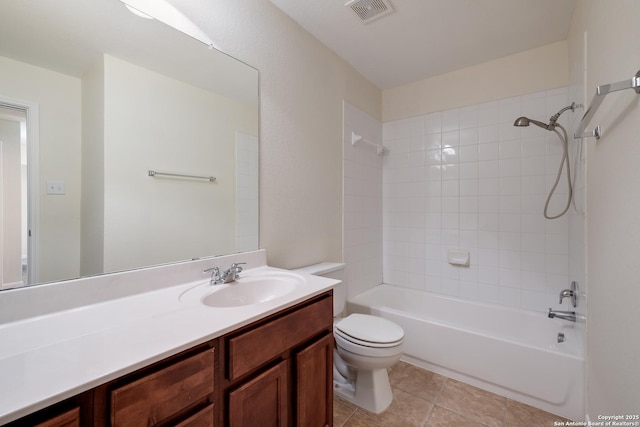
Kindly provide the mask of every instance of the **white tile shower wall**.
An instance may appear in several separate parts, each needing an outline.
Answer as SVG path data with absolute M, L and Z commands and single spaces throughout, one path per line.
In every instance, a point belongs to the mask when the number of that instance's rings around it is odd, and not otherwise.
M 562 154 L 562 146 L 556 134 L 534 126 L 519 128 L 513 126 L 514 119 L 522 115 L 545 122 L 568 103 L 568 88 L 563 88 L 416 117 L 383 123 L 383 141 L 390 151 L 383 158 L 383 267 L 385 283 L 427 290 L 438 293 L 533 310 L 545 310 L 549 307 L 558 308 L 558 292 L 568 286 L 569 228 L 568 215 L 554 221 L 543 218 L 544 201 L 555 181 Z M 565 206 L 568 188 L 564 172 L 549 206 L 550 214 L 559 213 Z M 450 265 L 447 261 L 448 249 L 461 249 L 470 251 L 471 264 L 467 267 Z M 569 113 L 565 113 L 559 122 L 566 127 Z
M 378 155 L 375 147 L 362 143 L 352 146 L 351 141 L 352 131 L 372 142 L 382 145 L 382 124 L 368 114 L 345 102 L 343 106 L 343 146 L 344 203 L 343 212 L 344 242 L 345 282 L 347 286 L 347 297 L 352 297 L 382 283 L 382 156 Z

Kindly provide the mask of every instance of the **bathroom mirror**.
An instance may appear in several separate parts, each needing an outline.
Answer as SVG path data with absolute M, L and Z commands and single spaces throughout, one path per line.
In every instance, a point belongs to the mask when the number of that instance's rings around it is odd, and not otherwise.
M 0 7 L 0 156 L 2 161 L 0 188 L 0 238 L 0 289 L 11 288 L 258 249 L 258 70 L 158 21 L 134 15 L 118 0 L 2 0 Z

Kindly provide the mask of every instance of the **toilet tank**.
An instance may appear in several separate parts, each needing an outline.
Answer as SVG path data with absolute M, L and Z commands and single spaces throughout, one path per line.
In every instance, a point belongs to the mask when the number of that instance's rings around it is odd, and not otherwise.
M 334 317 L 342 314 L 345 308 L 346 300 L 346 285 L 344 279 L 344 263 L 324 262 L 292 270 L 293 271 L 302 274 L 307 274 L 325 277 L 334 279 L 341 280 L 341 283 L 335 286 L 334 289 L 333 301 Z

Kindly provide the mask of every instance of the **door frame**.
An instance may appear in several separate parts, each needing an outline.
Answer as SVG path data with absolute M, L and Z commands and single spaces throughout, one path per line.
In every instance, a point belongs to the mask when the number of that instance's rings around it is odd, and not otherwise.
M 27 281 L 24 285 L 39 283 L 39 256 L 40 216 L 40 182 L 39 141 L 39 104 L 35 102 L 12 98 L 0 95 L 0 106 L 21 110 L 25 112 L 26 116 L 27 173 L 27 185 L 28 197 L 27 218 L 28 224 L 27 255 L 28 259 L 27 274 Z M 0 282 L 0 290 L 2 285 Z

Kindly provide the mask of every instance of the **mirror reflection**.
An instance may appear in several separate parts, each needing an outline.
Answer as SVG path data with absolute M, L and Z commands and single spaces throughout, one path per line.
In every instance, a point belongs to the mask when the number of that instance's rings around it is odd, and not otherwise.
M 258 71 L 160 22 L 133 15 L 119 0 L 3 0 L 0 15 L 0 254 L 0 289 L 106 273 L 172 262 L 258 249 Z

